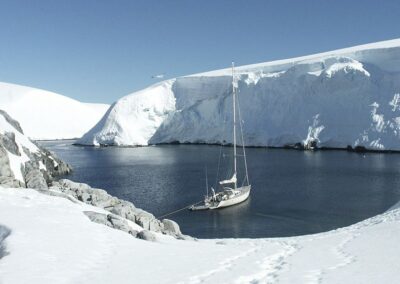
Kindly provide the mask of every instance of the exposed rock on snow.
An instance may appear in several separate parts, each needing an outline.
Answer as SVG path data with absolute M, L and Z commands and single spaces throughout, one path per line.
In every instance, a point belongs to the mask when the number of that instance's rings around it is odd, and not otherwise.
M 154 241 L 152 242 L 156 241 L 156 238 L 154 234 L 146 230 L 144 230 L 140 232 L 137 235 L 137 236 L 140 240 L 141 239 L 149 241 Z
M 26 132 L 27 136 L 33 139 L 63 139 L 80 137 L 87 131 L 97 123 L 109 107 L 109 105 L 103 104 L 86 104 L 55 93 L 33 88 L 0 82 L 0 104 L 1 108 L 8 112 L 11 116 L 19 121 Z
M 67 164 L 60 160 L 47 150 L 35 144 L 23 135 L 22 129 L 15 129 L 20 125 L 4 112 L 0 112 L 0 185 L 10 187 L 26 187 L 36 189 L 42 193 L 55 196 L 66 198 L 74 202 L 80 201 L 92 205 L 110 212 L 109 214 L 95 213 L 85 213 L 89 218 L 94 221 L 129 233 L 134 236 L 138 233 L 129 224 L 130 221 L 139 226 L 143 229 L 170 235 L 180 239 L 184 239 L 189 237 L 182 235 L 177 224 L 172 221 L 168 221 L 162 222 L 158 220 L 151 214 L 141 209 L 136 208 L 133 204 L 127 201 L 121 200 L 108 194 L 105 190 L 92 188 L 88 184 L 78 183 L 65 179 L 54 181 L 54 176 L 70 173 L 71 169 Z M 47 189 L 50 184 L 50 190 Z
M 162 224 L 163 222 L 164 230 L 169 234 L 175 236 L 181 236 L 182 234 L 180 230 L 179 226 L 175 221 L 167 219 L 163 219 Z
M 400 232 L 400 210 L 396 209 L 347 227 L 324 233 L 295 237 L 282 238 L 203 240 L 182 242 L 171 237 L 156 233 L 157 242 L 145 242 L 132 237 L 128 234 L 90 221 L 83 211 L 93 211 L 97 212 L 98 208 L 82 203 L 73 203 L 63 198 L 47 196 L 30 189 L 23 190 L 0 188 L 0 210 L 1 222 L 13 231 L 5 241 L 9 254 L 0 260 L 0 283 L 53 283 L 57 282 L 76 283 L 251 283 L 399 283 L 399 262 L 400 248 L 398 244 Z M 149 234 L 144 231 L 141 235 Z
M 19 123 L 14 120 L 4 111 L 0 111 L 0 185 L 14 187 L 27 186 L 31 188 L 42 189 L 47 188 L 48 183 L 52 181 L 55 176 L 68 173 L 72 170 L 67 164 L 58 159 L 55 155 L 44 149 L 38 146 L 31 141 L 24 135 Z
M 6 121 L 14 128 L 19 132 L 22 134 L 24 134 L 22 129 L 18 121 L 14 120 L 12 117 L 8 115 L 8 113 L 3 110 L 0 109 L 0 115 L 3 116 Z
M 130 202 L 116 198 L 108 194 L 105 190 L 95 188 L 91 188 L 88 184 L 74 182 L 67 179 L 62 179 L 52 183 L 50 190 L 53 192 L 59 192 L 83 202 L 103 209 L 110 212 L 110 214 L 104 215 L 100 215 L 92 213 L 86 213 L 90 219 L 108 226 L 122 230 L 126 232 L 130 232 L 132 235 L 136 235 L 126 222 L 121 219 L 122 218 L 131 221 L 148 231 L 158 232 L 176 237 L 176 238 L 183 239 L 189 238 L 181 233 L 178 224 L 171 220 L 166 220 L 161 221 L 157 219 L 151 214 L 141 209 L 137 208 Z
M 76 203 L 79 201 L 92 205 L 110 212 L 106 214 L 97 212 L 84 212 L 93 221 L 99 223 L 127 232 L 136 237 L 138 232 L 133 226 L 141 227 L 141 229 L 157 232 L 173 236 L 180 239 L 185 239 L 189 238 L 181 233 L 178 225 L 172 221 L 165 220 L 162 222 L 149 213 L 141 209 L 136 208 L 133 204 L 127 201 L 121 200 L 108 194 L 105 190 L 93 188 L 86 184 L 74 182 L 66 179 L 62 179 L 58 181 L 53 180 L 53 176 L 70 173 L 71 169 L 67 164 L 60 160 L 47 150 L 38 146 L 23 135 L 22 129 L 17 129 L 19 124 L 4 112 L 0 112 L 0 185 L 8 187 L 26 187 L 34 189 L 46 195 L 62 197 Z M 153 240 L 150 233 L 138 237 L 146 239 Z
M 246 145 L 261 146 L 315 145 L 319 147 L 350 148 L 363 147 L 374 150 L 400 150 L 400 39 L 381 42 L 297 58 L 238 67 L 237 72 L 240 104 Z M 142 145 L 177 142 L 186 143 L 232 143 L 231 126 L 231 85 L 230 68 L 168 80 L 122 98 L 113 105 L 99 123 L 81 138 L 77 143 L 89 145 Z
M 8 228 L 2 225 L 0 225 L 0 259 L 6 255 L 8 254 L 6 250 L 5 243 L 4 245 L 4 240 L 8 237 L 11 232 Z
M 135 237 L 137 237 L 138 233 L 138 231 L 133 229 L 128 223 L 127 221 L 120 217 L 116 215 L 112 214 L 104 214 L 96 212 L 90 211 L 84 211 L 85 215 L 87 215 L 91 221 L 111 227 L 128 233 Z
M 30 188 L 39 189 L 46 189 L 48 186 L 43 174 L 41 172 L 39 168 L 35 167 L 35 164 L 30 162 L 26 162 L 25 164 L 24 171 L 24 178 L 26 187 Z

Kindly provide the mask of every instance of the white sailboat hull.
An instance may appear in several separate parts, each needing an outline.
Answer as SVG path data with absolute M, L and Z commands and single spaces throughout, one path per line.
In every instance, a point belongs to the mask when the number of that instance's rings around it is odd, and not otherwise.
M 215 209 L 227 207 L 235 205 L 240 203 L 243 202 L 248 199 L 251 189 L 251 185 L 247 185 L 249 186 L 244 186 L 236 189 L 241 192 L 241 193 L 236 196 L 233 197 L 226 200 L 223 200 L 219 202 L 216 206 L 212 207 L 209 208 L 211 209 Z
M 207 187 L 207 195 L 204 200 L 204 204 L 199 206 L 193 205 L 188 209 L 193 210 L 198 210 L 217 209 L 232 206 L 241 203 L 248 199 L 251 189 L 251 185 L 243 186 L 236 189 L 237 183 L 237 165 L 236 132 L 236 92 L 237 84 L 235 81 L 234 65 L 232 62 L 232 91 L 233 113 L 233 163 L 233 175 L 231 178 L 220 181 L 218 184 L 222 186 L 223 190 L 215 194 L 215 190 L 211 188 L 212 192 L 212 196 L 208 196 L 208 184 Z M 249 182 L 247 168 L 246 157 L 243 138 L 243 134 L 241 132 L 243 150 L 244 161 L 245 165 L 245 176 L 248 184 Z M 229 185 L 232 184 L 235 186 L 232 188 L 224 186 Z M 241 121 L 240 110 L 239 111 L 239 121 Z M 242 124 L 240 124 L 240 130 L 242 131 Z

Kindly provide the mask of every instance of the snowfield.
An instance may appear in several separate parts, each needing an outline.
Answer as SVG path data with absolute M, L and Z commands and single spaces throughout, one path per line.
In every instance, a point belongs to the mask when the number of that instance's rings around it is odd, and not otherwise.
M 319 54 L 240 67 L 236 68 L 238 83 L 240 104 L 246 145 L 255 146 L 274 146 L 279 147 L 301 143 L 305 145 L 313 141 L 320 147 L 344 148 L 361 146 L 372 150 L 400 150 L 400 39 L 387 41 L 353 47 Z M 77 142 L 87 145 L 144 145 L 176 142 L 187 143 L 211 143 L 232 142 L 232 126 L 231 70 L 228 68 L 164 81 L 124 97 L 117 101 L 97 124 Z
M 398 283 L 400 279 L 399 273 L 400 269 L 398 240 L 400 235 L 400 209 L 398 208 L 348 227 L 320 234 L 286 238 L 262 239 L 224 239 L 214 240 L 180 241 L 164 235 L 157 235 L 158 241 L 152 242 L 139 240 L 124 232 L 99 224 L 91 222 L 84 214 L 85 210 L 98 211 L 99 209 L 82 203 L 74 203 L 64 198 L 45 195 L 30 189 L 0 188 L 0 229 L 6 227 L 12 232 L 3 241 L 5 255 L 0 261 L 0 283 L 7 283 L 262 283 Z
M 103 104 L 86 104 L 55 93 L 38 89 L 6 83 L 0 82 L 0 109 L 4 110 L 21 123 L 22 128 L 26 130 L 27 136 L 35 140 L 58 139 L 68 139 L 80 137 L 97 123 L 101 118 L 109 107 L 109 105 Z

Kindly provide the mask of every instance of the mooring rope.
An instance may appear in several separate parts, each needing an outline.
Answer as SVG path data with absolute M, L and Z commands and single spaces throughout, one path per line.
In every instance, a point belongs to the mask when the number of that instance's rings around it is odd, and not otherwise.
M 190 204 L 182 208 L 171 212 L 158 217 L 156 218 L 159 219 L 164 218 L 164 217 L 172 215 L 188 208 L 194 205 L 196 205 L 204 201 L 202 200 L 198 202 L 193 204 L 193 203 Z

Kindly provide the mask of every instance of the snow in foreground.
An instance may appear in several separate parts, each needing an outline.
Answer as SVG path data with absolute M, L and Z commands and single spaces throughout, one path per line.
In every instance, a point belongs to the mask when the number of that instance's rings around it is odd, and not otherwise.
M 87 205 L 73 203 L 66 199 L 41 194 L 33 190 L 0 188 L 0 228 L 5 226 L 11 230 L 11 234 L 3 242 L 9 254 L 0 259 L 0 283 L 276 283 L 395 283 L 400 281 L 400 247 L 398 243 L 400 235 L 400 208 L 348 227 L 325 233 L 298 237 L 269 239 L 240 239 L 181 241 L 158 234 L 158 242 L 141 241 L 128 234 L 90 221 L 81 211 L 88 210 L 100 210 Z
M 4 110 L 14 118 L 20 122 L 28 137 L 36 140 L 55 139 L 67 139 L 80 137 L 98 122 L 110 106 L 106 104 L 86 104 L 52 92 L 18 85 L 0 82 L 0 109 Z
M 321 147 L 332 147 L 341 148 L 360 146 L 376 150 L 400 150 L 400 39 L 386 41 L 296 58 L 238 67 L 237 72 L 240 103 L 244 125 L 244 133 L 246 145 L 259 146 L 284 146 L 298 143 L 307 144 L 312 141 Z M 116 102 L 98 124 L 82 137 L 78 143 L 92 145 L 143 145 L 174 142 L 209 143 L 232 142 L 232 116 L 231 79 L 230 68 L 164 81 L 124 97 Z

